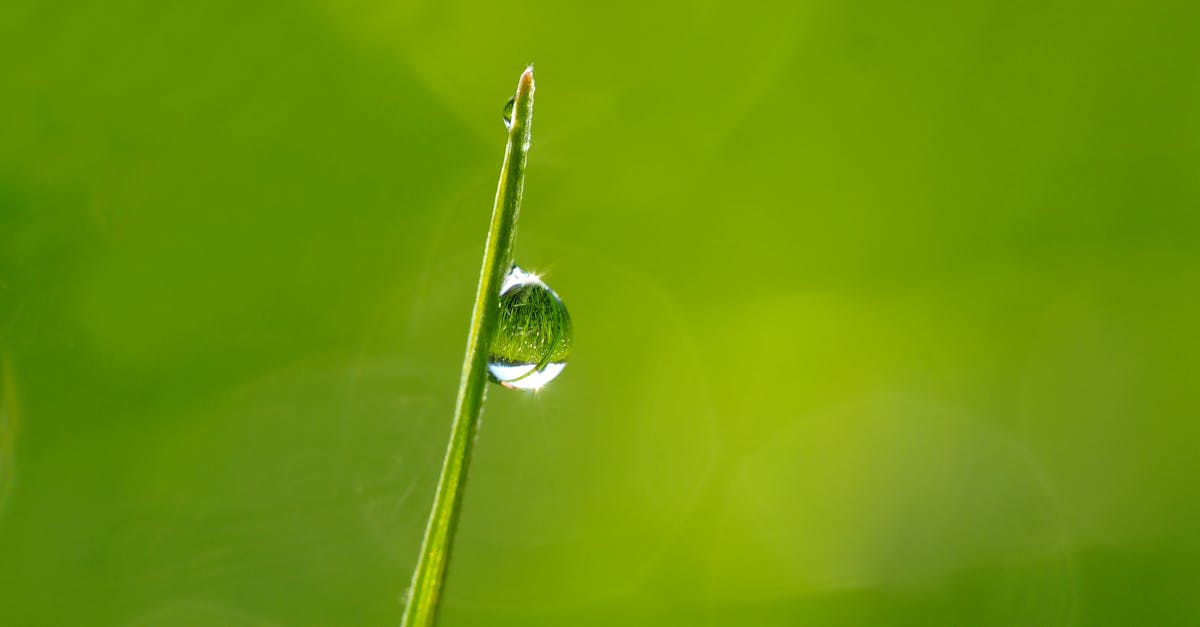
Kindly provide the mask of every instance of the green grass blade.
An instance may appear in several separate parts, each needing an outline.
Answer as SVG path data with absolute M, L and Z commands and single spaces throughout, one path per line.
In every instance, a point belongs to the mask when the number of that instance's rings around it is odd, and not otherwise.
M 487 383 L 487 365 L 489 349 L 498 321 L 500 287 L 512 263 L 512 250 L 523 192 L 524 172 L 530 143 L 534 89 L 533 70 L 531 65 L 521 75 L 516 92 L 513 116 L 485 248 L 449 441 L 402 622 L 402 627 L 432 627 L 435 622 L 455 534 L 463 493 Z

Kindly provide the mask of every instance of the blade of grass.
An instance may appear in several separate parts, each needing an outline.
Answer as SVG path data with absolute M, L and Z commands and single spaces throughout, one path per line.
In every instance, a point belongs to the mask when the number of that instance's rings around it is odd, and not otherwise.
M 462 501 L 463 493 L 487 383 L 486 371 L 489 349 L 498 321 L 500 287 L 512 264 L 512 249 L 523 192 L 524 172 L 530 145 L 534 86 L 533 69 L 530 65 L 519 77 L 511 125 L 485 248 L 449 441 L 402 621 L 402 627 L 433 627 L 436 619 Z

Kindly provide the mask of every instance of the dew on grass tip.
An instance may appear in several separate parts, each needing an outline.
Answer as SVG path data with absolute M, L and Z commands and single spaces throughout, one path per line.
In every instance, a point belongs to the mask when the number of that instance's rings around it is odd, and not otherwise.
M 488 370 L 493 380 L 511 389 L 536 390 L 558 376 L 565 367 L 573 337 L 572 323 L 561 298 L 536 275 L 524 271 L 514 265 L 501 286 L 499 321 L 489 352 Z
M 513 113 L 515 105 L 515 96 L 512 96 L 506 103 L 503 109 L 502 118 L 507 129 L 511 129 Z

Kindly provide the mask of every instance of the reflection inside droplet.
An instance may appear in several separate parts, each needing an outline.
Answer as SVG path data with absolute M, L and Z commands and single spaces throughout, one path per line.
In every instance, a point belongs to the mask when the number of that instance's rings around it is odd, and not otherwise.
M 531 390 L 538 389 L 558 376 L 565 367 L 570 350 L 573 333 L 570 317 L 560 297 L 535 275 L 514 266 L 505 279 L 501 287 L 499 323 L 490 348 L 488 368 L 492 379 L 510 389 Z

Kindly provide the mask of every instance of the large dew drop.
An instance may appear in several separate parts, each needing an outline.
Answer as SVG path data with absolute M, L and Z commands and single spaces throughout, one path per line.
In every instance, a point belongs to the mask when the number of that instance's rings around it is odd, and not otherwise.
M 513 113 L 515 105 L 515 96 L 506 101 L 502 114 L 502 118 L 506 127 L 511 130 Z
M 506 277 L 501 289 L 499 322 L 490 348 L 488 368 L 492 379 L 511 389 L 530 390 L 538 389 L 559 375 L 565 367 L 573 337 L 573 329 L 569 315 L 560 297 L 535 275 L 514 266 Z

